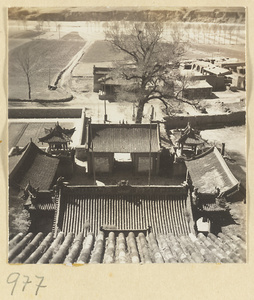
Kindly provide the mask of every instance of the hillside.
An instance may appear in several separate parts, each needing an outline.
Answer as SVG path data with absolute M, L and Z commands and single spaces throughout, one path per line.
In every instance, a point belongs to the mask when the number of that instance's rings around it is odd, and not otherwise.
M 94 10 L 87 8 L 43 8 L 20 8 L 14 7 L 8 9 L 8 15 L 10 20 L 31 20 L 54 21 L 119 21 L 123 20 L 130 21 L 159 21 L 163 22 L 168 21 L 200 22 L 225 23 L 245 23 L 245 11 L 243 7 L 241 8 L 197 8 L 193 9 L 187 8 L 157 10 L 145 9 L 139 9 L 135 8 L 135 10 L 130 8 L 123 9 L 118 9 L 94 8 Z

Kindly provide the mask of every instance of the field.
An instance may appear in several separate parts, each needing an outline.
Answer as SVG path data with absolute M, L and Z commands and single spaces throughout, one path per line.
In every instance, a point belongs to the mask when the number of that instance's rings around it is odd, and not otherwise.
M 185 56 L 186 59 L 206 58 L 209 57 L 223 57 L 236 58 L 240 60 L 241 61 L 245 61 L 245 45 L 229 45 L 231 44 L 223 45 L 218 45 L 191 43 Z
M 15 48 L 31 41 L 35 38 L 39 36 L 41 33 L 37 31 L 31 30 L 23 31 L 25 30 L 18 30 L 20 31 L 10 29 L 8 33 L 9 40 L 8 41 L 8 49 L 9 51 Z
M 96 41 L 90 48 L 87 53 L 83 56 L 80 62 L 88 63 L 99 62 L 106 62 L 113 61 L 122 60 L 124 59 L 126 55 L 113 49 L 111 45 L 107 42 L 105 41 Z
M 78 51 L 85 45 L 85 41 L 81 38 L 78 39 L 76 33 L 71 34 L 68 34 L 68 38 L 64 37 L 58 40 L 51 40 L 37 39 L 21 45 L 9 51 L 9 98 L 13 99 L 28 99 L 28 88 L 25 75 L 18 63 L 16 58 L 20 50 L 21 51 L 26 51 L 29 49 L 30 60 L 36 70 L 31 77 L 32 99 L 44 99 L 50 97 L 50 93 L 48 93 L 48 83 L 54 83 L 56 76 L 69 62 Z

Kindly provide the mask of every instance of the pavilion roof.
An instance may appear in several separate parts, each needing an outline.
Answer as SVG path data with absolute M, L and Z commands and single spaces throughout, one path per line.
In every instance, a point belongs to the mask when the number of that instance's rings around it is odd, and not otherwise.
M 179 139 L 178 138 L 178 143 L 184 144 L 187 145 L 197 145 L 204 144 L 204 140 L 202 139 L 200 135 L 197 134 L 195 130 L 191 127 L 189 123 L 188 123 L 186 127 L 181 133 L 181 135 Z
M 75 130 L 75 128 L 70 129 L 62 128 L 59 124 L 58 122 L 57 122 L 54 128 L 46 129 L 45 127 L 45 131 L 46 135 L 43 137 L 39 138 L 40 143 L 41 142 L 50 143 L 64 143 L 73 141 L 71 139 L 71 138 Z

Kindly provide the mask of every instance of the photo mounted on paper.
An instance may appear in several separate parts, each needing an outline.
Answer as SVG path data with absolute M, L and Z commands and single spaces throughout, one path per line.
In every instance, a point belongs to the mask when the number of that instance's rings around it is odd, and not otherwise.
M 13 7 L 8 9 L 8 76 L 9 186 L 9 263 L 35 264 L 146 263 L 245 263 L 246 259 L 246 101 L 245 9 L 241 7 L 154 8 L 144 7 L 92 7 L 59 8 Z

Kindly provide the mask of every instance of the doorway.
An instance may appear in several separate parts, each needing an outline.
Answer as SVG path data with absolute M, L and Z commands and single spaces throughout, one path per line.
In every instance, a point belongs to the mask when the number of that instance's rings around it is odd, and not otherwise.
M 133 171 L 133 163 L 132 158 L 130 153 L 114 153 L 114 172 L 120 175 L 127 175 L 132 173 Z

